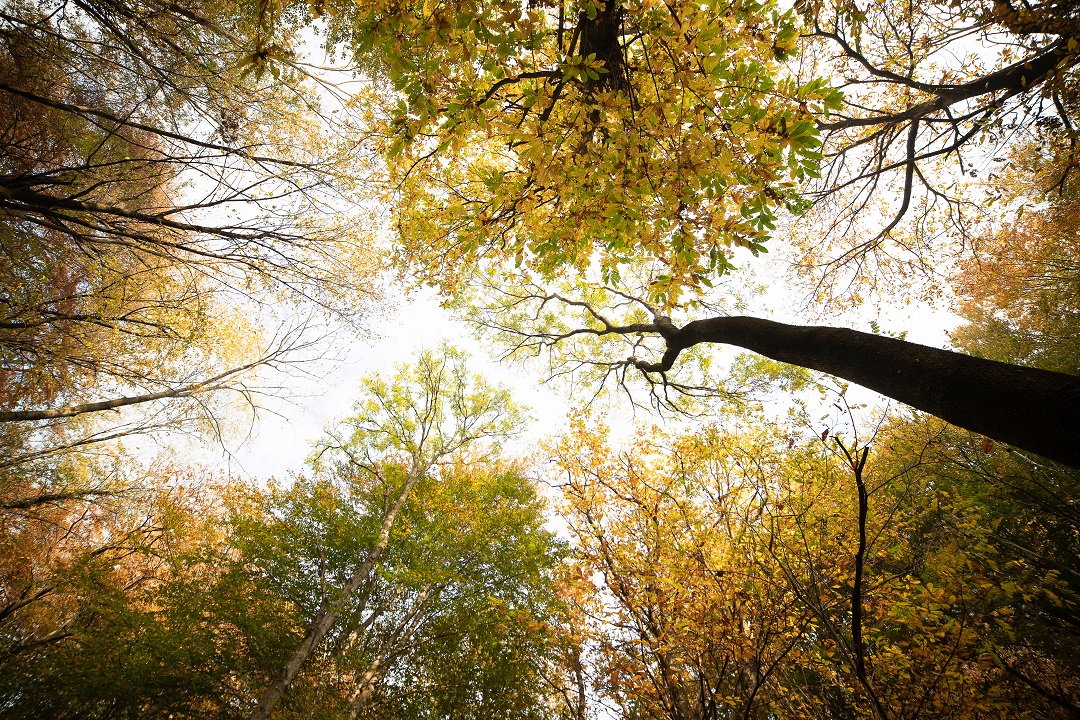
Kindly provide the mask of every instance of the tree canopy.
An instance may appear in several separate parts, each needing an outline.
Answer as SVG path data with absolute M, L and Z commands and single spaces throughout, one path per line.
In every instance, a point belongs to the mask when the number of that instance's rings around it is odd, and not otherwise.
M 997 364 L 839 328 L 788 328 L 752 317 L 714 317 L 674 326 L 669 313 L 685 292 L 692 298 L 730 267 L 731 247 L 760 252 L 781 207 L 795 214 L 806 208 L 801 186 L 822 168 L 821 130 L 876 127 L 852 145 L 879 142 L 878 169 L 858 173 L 871 182 L 882 173 L 897 125 L 908 127 L 908 158 L 900 216 L 906 213 L 919 152 L 947 155 L 978 133 L 1005 101 L 1026 98 L 1035 85 L 1058 100 L 1074 59 L 1073 18 L 1058 23 L 1056 7 L 1041 7 L 1030 17 L 1000 6 L 976 16 L 977 32 L 1060 38 L 1032 49 L 1028 57 L 967 84 L 943 82 L 928 90 L 917 76 L 914 58 L 905 71 L 881 70 L 860 51 L 863 31 L 887 55 L 896 35 L 928 58 L 945 51 L 927 41 L 927 23 L 940 21 L 963 33 L 972 11 L 936 13 L 931 7 L 902 16 L 907 34 L 884 17 L 870 25 L 857 9 L 842 6 L 831 20 L 823 8 L 807 4 L 802 14 L 759 3 L 611 3 L 560 4 L 527 8 L 461 5 L 371 7 L 345 13 L 328 6 L 328 44 L 340 43 L 375 66 L 372 74 L 388 83 L 384 124 L 401 258 L 451 294 L 461 290 L 461 268 L 497 273 L 512 263 L 511 278 L 532 271 L 544 282 L 568 272 L 615 289 L 612 300 L 622 302 L 622 271 L 646 266 L 642 305 L 652 320 L 620 322 L 579 294 L 567 302 L 586 309 L 585 322 L 567 333 L 552 332 L 539 314 L 531 333 L 553 343 L 579 335 L 659 335 L 664 341 L 663 360 L 630 358 L 615 365 L 666 374 L 683 349 L 701 342 L 731 344 L 850 380 L 970 429 L 1075 466 L 1080 382 L 1074 377 Z M 871 78 L 932 97 L 896 114 L 867 112 L 868 120 L 830 120 L 844 98 L 824 77 L 805 78 L 805 68 L 783 62 L 794 49 L 800 31 L 838 43 Z M 919 139 L 920 122 L 932 124 L 967 100 L 987 102 L 971 116 L 953 118 L 953 141 Z M 559 295 L 543 292 L 515 297 L 544 305 Z M 1009 52 L 993 62 L 1010 62 Z
M 1080 247 L 1077 242 L 1076 95 L 1080 9 L 1072 0 L 875 3 L 752 0 L 290 1 L 164 3 L 7 0 L 0 12 L 0 717 L 633 720 L 1080 718 L 1079 630 Z M 485 354 L 526 361 L 548 381 L 568 379 L 567 422 L 538 439 L 526 406 L 452 345 L 432 346 L 441 318 L 411 332 L 412 361 L 344 383 L 336 359 L 348 354 L 390 367 L 362 334 L 374 317 L 397 319 L 397 298 L 424 283 L 476 331 Z M 256 439 L 263 398 L 287 394 L 291 369 L 354 408 L 308 441 L 298 429 L 333 414 L 322 400 L 275 405 L 293 429 L 273 440 L 308 459 L 251 476 L 229 455 L 237 426 Z M 912 343 L 885 319 L 891 308 L 918 297 L 956 314 L 941 348 Z M 227 454 L 216 467 L 206 439 Z
M 452 290 L 469 264 L 513 262 L 551 276 L 564 267 L 595 267 L 604 279 L 617 280 L 623 265 L 646 258 L 660 264 L 653 291 L 675 301 L 684 287 L 707 282 L 727 269 L 731 247 L 761 252 L 779 208 L 799 206 L 798 182 L 816 172 L 820 155 L 816 118 L 838 107 L 840 95 L 822 79 L 801 80 L 781 62 L 793 52 L 798 35 L 796 14 L 773 3 L 745 2 L 536 3 L 523 10 L 513 3 L 366 3 L 354 6 L 327 4 L 328 42 L 337 42 L 375 66 L 374 76 L 387 85 L 381 119 L 402 257 L 444 287 Z

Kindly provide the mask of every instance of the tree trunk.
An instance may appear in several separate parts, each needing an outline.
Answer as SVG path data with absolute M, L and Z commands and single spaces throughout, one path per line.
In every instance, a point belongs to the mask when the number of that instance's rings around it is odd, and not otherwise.
M 678 329 L 665 318 L 657 318 L 656 329 L 666 340 L 668 349 L 660 363 L 636 362 L 636 366 L 647 373 L 668 371 L 681 351 L 699 343 L 724 343 L 751 350 L 772 359 L 831 374 L 863 386 L 966 429 L 1080 469 L 1080 377 L 983 359 L 882 336 L 841 328 L 814 326 L 795 326 L 749 317 L 735 316 L 698 320 Z
M 349 697 L 349 720 L 355 720 L 362 711 L 366 710 L 377 685 L 382 679 L 392 663 L 406 648 L 419 624 L 423 620 L 426 613 L 426 604 L 435 586 L 429 582 L 421 592 L 412 608 L 401 621 L 360 678 Z
M 302 667 L 313 654 L 339 618 L 350 598 L 363 583 L 367 582 L 389 542 L 390 531 L 412 488 L 425 473 L 414 470 L 407 482 L 384 518 L 375 544 L 361 566 L 351 578 L 335 601 L 320 609 L 310 625 L 300 645 L 284 666 L 276 675 L 269 688 L 264 692 L 251 716 L 251 720 L 267 720 L 282 697 L 289 688 Z

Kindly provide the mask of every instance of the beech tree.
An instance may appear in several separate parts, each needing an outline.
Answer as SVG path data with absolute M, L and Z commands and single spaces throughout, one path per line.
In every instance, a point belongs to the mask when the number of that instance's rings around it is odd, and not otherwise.
M 653 290 L 675 300 L 685 287 L 708 282 L 728 266 L 728 248 L 738 246 L 761 252 L 779 207 L 798 206 L 797 181 L 815 172 L 820 157 L 814 119 L 838 106 L 841 97 L 821 80 L 798 81 L 779 61 L 794 51 L 798 33 L 795 14 L 770 1 L 703 2 L 539 2 L 528 5 L 458 1 L 443 3 L 328 3 L 322 7 L 329 29 L 328 42 L 351 51 L 385 93 L 375 121 L 382 132 L 401 260 L 427 279 L 453 290 L 471 265 L 513 263 L 548 273 L 595 264 L 606 279 L 617 280 L 622 265 L 632 258 L 655 258 L 665 266 Z
M 333 461 L 340 472 L 348 472 L 353 481 L 371 489 L 376 507 L 374 531 L 368 545 L 354 558 L 330 594 L 325 594 L 312 613 L 302 640 L 261 693 L 252 718 L 268 717 L 347 610 L 355 617 L 364 613 L 367 598 L 359 595 L 381 565 L 392 538 L 392 532 L 415 486 L 453 461 L 480 458 L 494 450 L 497 441 L 513 431 L 518 421 L 518 411 L 505 390 L 494 388 L 468 375 L 462 354 L 446 348 L 441 355 L 422 354 L 413 368 L 401 368 L 393 379 L 374 378 L 365 383 L 365 395 L 357 405 L 357 415 L 331 435 L 317 454 L 317 463 Z
M 490 286 L 469 309 L 481 327 L 498 335 L 513 354 L 548 357 L 553 374 L 586 369 L 598 383 L 625 382 L 642 373 L 656 404 L 674 406 L 680 397 L 701 394 L 723 395 L 729 390 L 713 376 L 696 374 L 693 360 L 679 367 L 678 359 L 697 345 L 720 343 L 747 349 L 769 358 L 834 375 L 869 388 L 965 428 L 1074 466 L 1080 461 L 1074 439 L 1080 431 L 1076 408 L 1080 402 L 1080 377 L 937 349 L 877 334 L 833 327 L 795 326 L 753 317 L 733 315 L 676 323 L 666 309 L 614 288 L 536 283 L 510 288 Z
M 372 65 L 372 75 L 393 90 L 384 125 L 401 259 L 451 294 L 489 273 L 502 278 L 509 300 L 544 309 L 559 305 L 582 311 L 583 323 L 561 334 L 533 325 L 533 348 L 587 335 L 661 338 L 659 357 L 595 358 L 616 373 L 630 367 L 663 381 L 684 349 L 703 343 L 733 344 L 781 360 L 837 375 L 973 430 L 1063 462 L 1080 463 L 1075 444 L 1080 383 L 1075 377 L 1022 368 L 840 328 L 787 326 L 754 317 L 692 318 L 678 326 L 670 318 L 678 303 L 694 301 L 729 266 L 732 247 L 762 252 L 779 209 L 804 210 L 799 186 L 817 175 L 822 163 L 820 132 L 841 108 L 842 96 L 822 78 L 800 77 L 782 62 L 796 50 L 801 18 L 770 3 L 611 2 L 540 3 L 530 9 L 450 3 L 436 7 L 374 4 L 351 10 L 327 8 L 331 42 L 346 42 Z M 1037 62 L 1029 58 L 1004 71 L 1005 91 L 973 81 L 967 97 L 988 97 L 989 107 L 1016 95 L 1022 69 L 1038 66 L 1040 82 L 1072 67 L 1068 41 L 1051 39 Z M 563 274 L 602 282 L 601 302 L 525 289 L 530 273 L 542 284 Z M 623 273 L 652 263 L 640 300 L 644 318 L 623 323 L 606 302 L 620 302 L 627 289 Z M 837 22 L 859 23 L 857 10 L 843 6 Z M 918 112 L 949 112 L 932 98 Z M 1019 22 L 1007 13 L 985 23 Z M 923 119 L 901 115 L 915 132 Z M 517 331 L 496 316 L 489 325 Z M 1041 17 L 1052 23 L 1050 5 Z
M 325 213 L 332 201 L 342 210 L 357 197 L 340 173 L 341 164 L 357 155 L 326 132 L 335 117 L 320 110 L 311 76 L 300 68 L 266 73 L 257 58 L 274 39 L 256 36 L 257 7 L 215 3 L 9 2 L 0 11 L 0 525 L 3 529 L 0 618 L 6 676 L 28 682 L 63 644 L 86 641 L 98 616 L 110 617 L 122 638 L 136 616 L 127 597 L 158 578 L 168 522 L 158 513 L 164 479 L 198 484 L 201 479 L 155 466 L 145 470 L 119 442 L 134 435 L 192 432 L 221 439 L 239 401 L 257 408 L 260 394 L 279 390 L 257 378 L 309 355 L 315 337 L 305 329 L 313 312 L 348 317 L 370 296 L 370 261 L 361 224 Z M 284 302 L 273 316 L 279 327 L 264 327 L 258 310 L 270 299 Z M 4 707 L 19 689 L 14 681 L 5 685 Z
M 589 676 L 600 701 L 619 717 L 717 720 L 728 717 L 755 717 L 771 715 L 784 691 L 782 677 L 807 661 L 804 636 L 814 619 L 786 586 L 776 566 L 765 562 L 764 547 L 752 528 L 764 522 L 773 495 L 756 483 L 742 483 L 743 476 L 721 454 L 726 449 L 711 428 L 705 428 L 694 438 L 642 433 L 624 447 L 610 441 L 604 428 L 577 418 L 570 432 L 552 448 L 563 503 L 560 508 L 574 543 L 573 563 L 582 576 L 591 578 L 573 599 L 591 621 L 582 629 L 594 650 Z
M 161 581 L 170 577 L 178 557 L 200 542 L 209 543 L 211 521 L 218 519 L 207 498 L 213 494 L 197 487 L 198 472 L 163 462 L 144 467 L 130 456 L 114 455 L 111 459 L 68 457 L 54 473 L 64 485 L 56 492 L 28 497 L 13 496 L 11 487 L 3 485 L 0 550 L 0 632 L 2 647 L 0 693 L 7 714 L 74 717 L 87 708 L 76 699 L 86 687 L 79 679 L 95 661 L 104 671 L 98 681 L 98 690 L 109 687 L 117 698 L 144 680 L 124 676 L 123 663 L 137 663 L 129 640 L 143 623 L 136 621 L 147 595 L 157 593 Z M 178 643 L 166 640 L 161 646 L 163 656 L 176 651 Z M 205 515 L 207 526 L 194 519 Z
M 983 602 L 973 607 L 972 627 L 980 636 L 980 651 L 992 661 L 992 682 L 1004 704 L 1029 708 L 1033 715 L 1045 717 L 1073 717 L 1080 709 L 1080 679 L 1073 667 L 1072 648 L 1080 631 L 1070 608 L 1080 602 L 1080 579 L 1074 563 L 1079 538 L 1073 529 L 1080 476 L 1075 469 L 1041 463 L 930 418 L 909 418 L 890 424 L 872 444 L 878 449 L 879 477 L 898 475 L 917 487 L 933 485 L 938 498 L 947 499 L 947 511 L 960 519 L 953 526 L 960 530 L 958 541 L 972 555 L 985 555 L 981 565 L 982 579 L 963 565 L 953 566 L 954 577 L 983 595 Z
M 61 717 L 238 717 L 256 712 L 286 717 L 546 717 L 550 691 L 545 681 L 558 649 L 547 621 L 560 617 L 554 581 L 563 548 L 545 528 L 544 504 L 521 467 L 500 457 L 498 443 L 519 421 L 506 393 L 467 374 L 460 353 L 426 354 L 391 378 L 368 378 L 355 416 L 335 425 L 314 451 L 310 472 L 284 482 L 230 481 L 165 492 L 147 489 L 152 505 L 146 512 L 130 498 L 91 502 L 85 521 L 110 540 L 103 547 L 71 548 L 82 539 L 54 526 L 78 511 L 70 502 L 38 506 L 39 526 L 54 522 L 50 548 L 32 548 L 28 529 L 6 524 L 1 550 L 0 629 L 6 642 L 0 696 L 8 714 Z M 122 535 L 123 521 L 104 522 L 111 506 L 125 519 L 145 522 Z M 159 469 L 161 483 L 183 484 L 180 473 Z M 283 680 L 279 671 L 302 652 L 294 673 Z M 282 687 L 274 705 L 265 705 L 267 687 Z M 58 568 L 48 568 L 42 557 L 51 553 Z
M 547 691 L 537 672 L 547 665 L 553 648 L 545 620 L 555 611 L 550 574 L 558 555 L 553 538 L 542 530 L 542 506 L 529 483 L 515 467 L 474 463 L 452 466 L 415 484 L 375 569 L 343 604 L 341 614 L 273 713 L 291 717 L 319 711 L 346 717 L 534 717 L 544 705 Z M 346 468 L 344 473 L 299 480 L 290 488 L 275 487 L 269 494 L 253 493 L 250 506 L 239 506 L 232 544 L 243 556 L 244 573 L 269 596 L 284 600 L 290 609 L 290 636 L 295 644 L 307 622 L 340 596 L 354 568 L 364 559 L 382 520 L 387 492 Z

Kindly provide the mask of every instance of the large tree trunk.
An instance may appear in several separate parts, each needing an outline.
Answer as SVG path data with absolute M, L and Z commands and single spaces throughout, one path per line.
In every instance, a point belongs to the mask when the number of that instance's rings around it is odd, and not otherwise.
M 831 374 L 858 384 L 961 427 L 1080 469 L 1080 377 L 983 359 L 882 336 L 842 328 L 789 325 L 756 318 L 737 316 L 698 320 L 678 329 L 663 317 L 656 320 L 657 331 L 666 338 L 668 349 L 661 363 L 636 362 L 637 367 L 649 373 L 668 370 L 682 350 L 700 343 L 722 343 L 742 347 L 776 360 Z

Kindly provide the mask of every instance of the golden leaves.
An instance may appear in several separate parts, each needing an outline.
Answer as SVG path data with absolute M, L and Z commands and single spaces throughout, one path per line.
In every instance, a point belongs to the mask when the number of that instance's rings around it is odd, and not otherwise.
M 779 68 L 769 59 L 774 42 L 786 43 L 792 18 L 765 5 L 744 4 L 736 12 L 692 3 L 632 2 L 618 10 L 628 29 L 618 45 L 629 83 L 603 84 L 608 62 L 597 53 L 576 52 L 553 14 L 508 20 L 493 10 L 472 8 L 468 29 L 458 28 L 419 55 L 416 50 L 427 32 L 423 24 L 398 13 L 398 42 L 389 49 L 387 61 L 407 106 L 395 112 L 399 142 L 392 170 L 401 239 L 408 261 L 422 265 L 424 275 L 453 293 L 457 266 L 511 259 L 550 278 L 562 267 L 599 266 L 604 276 L 615 277 L 624 263 L 655 257 L 668 269 L 654 291 L 675 300 L 684 284 L 693 286 L 727 269 L 716 249 L 739 244 L 759 251 L 774 222 L 775 205 L 793 192 L 791 181 L 815 170 L 813 126 L 807 103 L 828 101 L 831 93 L 820 82 L 801 85 L 773 80 Z M 514 182 L 484 184 L 484 168 L 494 161 Z M 464 63 L 455 50 L 467 38 L 474 48 Z M 736 191 L 755 200 L 740 204 L 721 201 Z M 775 38 L 763 30 L 765 16 L 781 31 Z

